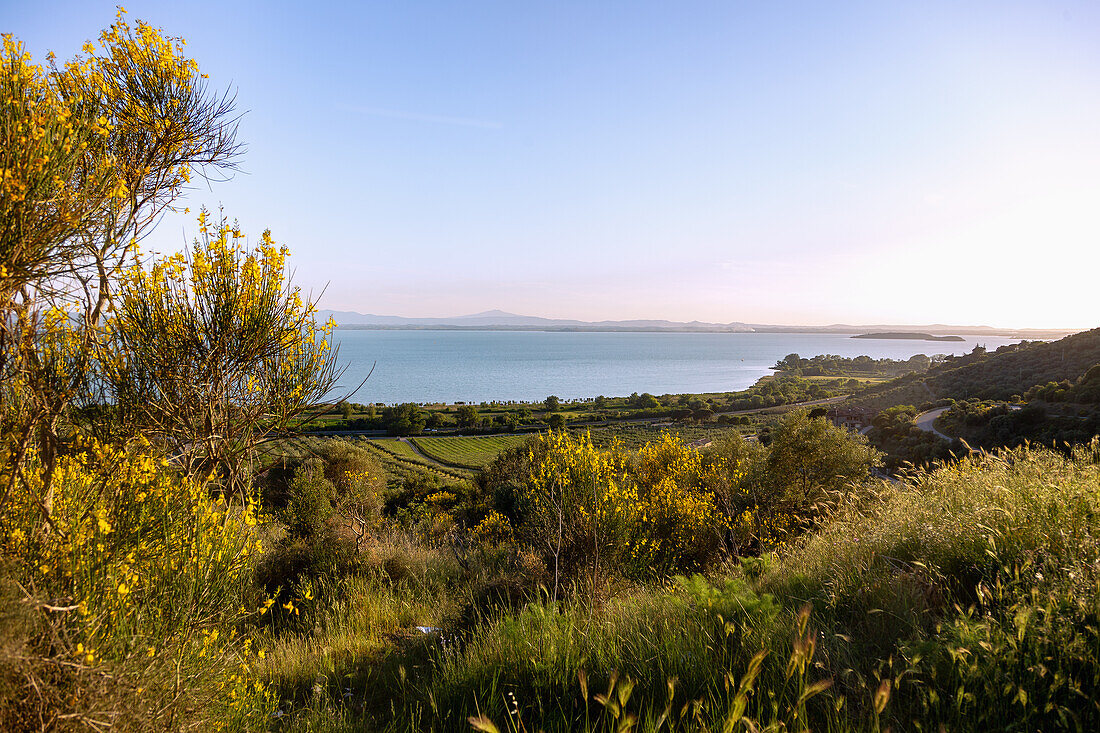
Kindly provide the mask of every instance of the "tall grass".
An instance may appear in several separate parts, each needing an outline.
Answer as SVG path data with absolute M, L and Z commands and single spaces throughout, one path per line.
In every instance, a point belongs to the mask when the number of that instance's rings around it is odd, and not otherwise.
M 502 727 L 531 730 L 573 730 L 631 723 L 643 728 L 720 726 L 741 705 L 737 715 L 804 728 L 815 715 L 819 721 L 831 719 L 824 705 L 809 713 L 806 703 L 829 684 L 810 663 L 817 634 L 809 628 L 810 614 L 785 613 L 772 598 L 755 594 L 743 581 L 732 581 L 716 586 L 697 575 L 664 589 L 639 588 L 599 606 L 534 601 L 516 614 L 482 620 L 467 636 L 445 637 L 431 649 L 430 664 L 421 675 L 407 681 L 404 704 L 390 727 L 405 730 L 426 719 L 435 730 L 467 730 L 471 718 L 497 722 Z M 769 694 L 751 695 L 752 686 L 764 686 Z M 792 670 L 792 657 L 804 662 Z M 742 689 L 747 674 L 752 683 Z
M 868 675 L 878 672 L 898 680 L 893 714 L 908 727 L 945 725 L 950 729 L 1037 729 L 1090 727 L 1100 721 L 1100 709 L 1093 701 L 1100 686 L 1100 456 L 1096 442 L 1065 455 L 1048 450 L 1023 448 L 993 456 L 984 454 L 916 476 L 900 486 L 882 486 L 875 500 L 849 505 L 821 532 L 805 539 L 778 561 L 769 564 L 756 586 L 781 598 L 812 601 L 822 622 L 833 628 L 825 650 L 837 669 L 852 671 L 837 678 L 864 686 Z
M 270 681 L 282 700 L 275 717 L 309 729 L 328 729 L 372 711 L 388 710 L 389 695 L 379 687 L 391 686 L 398 675 L 396 667 L 389 669 L 386 660 L 397 656 L 406 661 L 415 648 L 424 648 L 436 638 L 423 630 L 438 628 L 456 617 L 467 596 L 459 584 L 463 574 L 454 558 L 433 549 L 425 548 L 398 534 L 380 538 L 365 548 L 359 574 L 331 581 L 336 587 L 310 595 L 331 600 L 318 607 L 303 606 L 307 626 L 288 633 L 273 625 L 257 640 L 265 649 L 262 673 Z
M 614 594 L 606 603 L 587 602 L 581 593 L 554 604 L 543 598 L 516 612 L 483 617 L 464 634 L 444 635 L 412 656 L 391 661 L 403 669 L 387 699 L 387 714 L 373 723 L 393 729 L 465 730 L 472 724 L 485 730 L 672 729 L 874 730 L 892 726 L 896 729 L 1002 730 L 1094 729 L 1100 718 L 1100 591 L 1100 467 L 1096 445 L 1064 454 L 1024 448 L 997 456 L 978 455 L 894 485 L 884 483 L 844 503 L 821 530 L 769 557 L 731 567 L 729 580 L 687 579 L 667 587 L 641 586 Z

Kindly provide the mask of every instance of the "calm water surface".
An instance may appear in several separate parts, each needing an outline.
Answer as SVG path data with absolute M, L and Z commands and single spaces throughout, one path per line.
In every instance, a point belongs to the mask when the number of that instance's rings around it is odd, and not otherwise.
M 335 336 L 341 364 L 347 367 L 340 386 L 356 386 L 376 364 L 373 374 L 352 400 L 365 403 L 434 402 L 539 401 L 552 393 L 564 399 L 648 392 L 654 394 L 732 391 L 746 388 L 765 375 L 778 360 L 793 352 L 806 357 L 822 354 L 904 359 L 916 354 L 964 354 L 980 344 L 991 350 L 1018 339 L 970 337 L 961 342 L 853 339 L 839 334 L 701 333 L 581 333 L 482 331 L 385 331 L 338 329 Z

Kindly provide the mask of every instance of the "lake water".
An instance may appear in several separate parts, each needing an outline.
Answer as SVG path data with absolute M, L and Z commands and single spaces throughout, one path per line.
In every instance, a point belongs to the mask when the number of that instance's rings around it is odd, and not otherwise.
M 792 351 L 806 357 L 822 354 L 902 359 L 918 354 L 964 354 L 980 344 L 991 350 L 1018 339 L 968 336 L 963 342 L 851 339 L 848 335 L 826 334 L 727 333 L 618 333 L 380 330 L 337 329 L 334 340 L 339 346 L 339 363 L 347 368 L 339 384 L 345 388 L 357 386 L 374 365 L 374 372 L 352 400 L 360 403 L 523 401 L 540 401 L 552 393 L 564 399 L 628 395 L 635 392 L 652 394 L 722 392 L 748 388 L 760 377 L 772 373 L 770 367 Z

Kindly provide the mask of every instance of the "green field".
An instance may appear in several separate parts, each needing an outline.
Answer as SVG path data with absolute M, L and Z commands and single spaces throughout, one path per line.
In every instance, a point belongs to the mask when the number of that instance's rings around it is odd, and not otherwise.
M 391 481 L 409 479 L 425 474 L 437 477 L 447 483 L 465 480 L 470 477 L 470 471 L 463 468 L 439 465 L 421 455 L 409 444 L 392 438 L 372 439 L 359 438 L 351 441 L 358 446 L 372 451 Z M 299 460 L 318 454 L 324 441 L 336 439 L 310 435 L 301 435 L 281 440 L 270 445 L 265 452 L 264 464 L 272 464 L 284 459 Z
M 480 469 L 492 461 L 502 451 L 522 443 L 530 436 L 522 435 L 494 435 L 496 436 L 442 437 L 417 437 L 412 440 L 423 453 L 442 463 L 473 470 Z
M 427 463 L 422 455 L 419 454 L 414 447 L 407 442 L 394 438 L 373 438 L 369 442 L 394 455 L 395 457 L 420 463 Z
M 375 451 L 388 474 L 394 477 L 404 477 L 411 471 L 425 472 L 439 476 L 449 481 L 468 478 L 470 472 L 461 467 L 452 467 L 439 465 L 426 458 L 407 442 L 391 438 L 361 439 L 360 444 Z
M 268 464 L 284 459 L 299 460 L 315 454 L 325 438 L 309 435 L 297 435 L 266 444 L 262 447 L 263 463 Z
M 354 443 L 372 451 L 391 480 L 402 480 L 421 474 L 433 475 L 449 483 L 467 479 L 494 460 L 501 451 L 522 444 L 530 435 L 450 436 L 420 436 L 403 440 L 392 438 L 358 438 Z M 677 436 L 687 443 L 703 440 L 713 440 L 730 434 L 755 430 L 758 426 L 724 426 L 656 425 L 629 423 L 597 427 L 588 430 L 595 446 L 605 448 L 616 442 L 629 450 L 637 450 L 647 443 L 659 440 L 667 432 Z M 300 459 L 317 452 L 323 442 L 332 438 L 304 435 L 280 441 L 267 460 L 277 460 L 281 457 Z

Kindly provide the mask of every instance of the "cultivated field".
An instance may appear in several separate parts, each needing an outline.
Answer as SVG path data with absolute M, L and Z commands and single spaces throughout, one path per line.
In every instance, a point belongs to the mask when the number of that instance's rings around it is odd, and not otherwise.
M 650 442 L 658 441 L 663 433 L 667 433 L 677 436 L 686 443 L 702 440 L 710 441 L 740 432 L 739 427 L 750 428 L 750 426 L 724 426 L 658 425 L 634 423 L 635 424 L 614 424 L 604 427 L 593 428 L 589 431 L 593 444 L 598 447 L 605 448 L 616 442 L 628 449 L 635 450 Z
M 422 455 L 410 443 L 393 438 L 377 438 L 375 439 L 362 439 L 357 443 L 374 451 L 382 462 L 384 468 L 391 477 L 404 477 L 411 472 L 425 472 L 436 475 L 449 481 L 466 479 L 471 475 L 465 468 L 440 465 Z
M 525 435 L 496 435 L 494 436 L 428 437 L 417 437 L 412 440 L 423 453 L 442 463 L 469 469 L 480 469 L 492 461 L 502 451 L 522 443 L 530 437 Z

